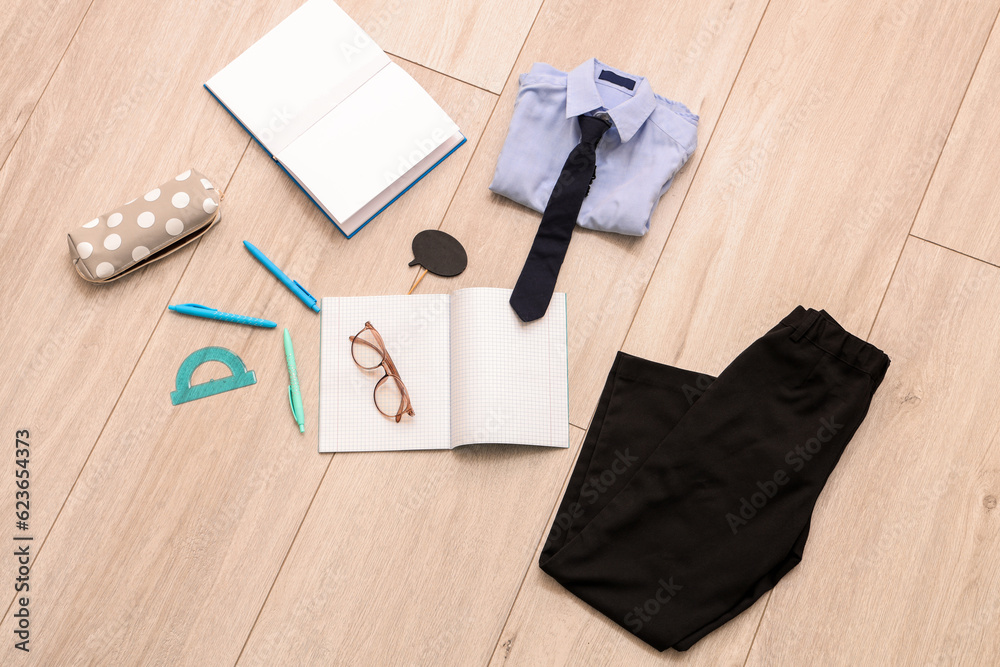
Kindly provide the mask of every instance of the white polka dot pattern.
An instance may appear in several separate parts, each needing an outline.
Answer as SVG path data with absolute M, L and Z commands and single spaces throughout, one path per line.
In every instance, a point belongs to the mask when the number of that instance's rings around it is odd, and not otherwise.
M 180 219 L 172 218 L 167 221 L 165 226 L 166 232 L 172 236 L 176 236 L 183 232 L 184 227 L 183 223 Z
M 131 267 L 143 264 L 170 253 L 163 252 L 180 246 L 215 222 L 221 206 L 221 193 L 207 177 L 193 169 L 180 174 L 123 205 L 116 208 L 83 224 L 68 235 L 70 251 L 80 273 L 87 280 L 103 282 L 113 279 Z

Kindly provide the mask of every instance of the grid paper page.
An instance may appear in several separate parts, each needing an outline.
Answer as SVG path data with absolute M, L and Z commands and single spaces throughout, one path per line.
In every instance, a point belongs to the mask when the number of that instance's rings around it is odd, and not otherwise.
M 509 304 L 511 289 L 472 288 L 455 291 L 451 296 L 452 394 L 452 446 L 486 443 L 496 443 L 561 447 L 569 446 L 566 299 L 563 293 L 554 294 L 546 315 L 533 323 L 522 323 Z
M 319 452 L 382 451 L 450 448 L 450 385 L 449 295 L 390 296 L 326 298 L 322 299 L 319 440 Z M 350 337 L 363 329 L 369 320 L 381 336 L 410 396 L 415 416 L 405 415 L 398 424 L 377 411 L 373 398 L 374 387 L 383 374 L 381 369 L 366 371 L 358 367 L 352 358 Z

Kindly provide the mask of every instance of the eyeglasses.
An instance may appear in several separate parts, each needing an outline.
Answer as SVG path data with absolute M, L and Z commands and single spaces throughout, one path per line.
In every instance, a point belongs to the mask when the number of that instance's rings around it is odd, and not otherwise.
M 414 415 L 409 395 L 388 352 L 381 336 L 369 321 L 357 335 L 349 337 L 352 343 L 351 352 L 355 363 L 361 368 L 368 371 L 383 368 L 385 374 L 377 383 L 374 390 L 374 400 L 376 407 L 382 415 L 400 422 L 403 414 Z

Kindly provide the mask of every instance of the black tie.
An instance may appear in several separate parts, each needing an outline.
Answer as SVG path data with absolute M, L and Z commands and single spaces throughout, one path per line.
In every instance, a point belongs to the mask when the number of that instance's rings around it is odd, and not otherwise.
M 596 174 L 596 148 L 601 138 L 610 125 L 609 121 L 593 116 L 578 116 L 581 133 L 581 141 L 570 153 L 557 180 L 543 213 L 539 227 L 527 258 L 510 298 L 510 304 L 522 321 L 529 322 L 541 318 L 546 312 L 584 199 Z

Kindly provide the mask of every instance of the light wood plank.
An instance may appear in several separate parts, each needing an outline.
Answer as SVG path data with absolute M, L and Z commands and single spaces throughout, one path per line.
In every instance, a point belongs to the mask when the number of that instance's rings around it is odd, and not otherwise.
M 225 197 L 225 220 L 203 239 L 171 302 L 195 301 L 274 319 L 292 331 L 306 406 L 307 434 L 301 437 L 289 413 L 281 330 L 259 330 L 165 313 L 32 570 L 42 594 L 34 601 L 38 642 L 30 655 L 35 664 L 63 664 L 82 654 L 100 664 L 234 664 L 331 457 L 317 455 L 317 432 L 319 316 L 306 308 L 254 261 L 242 246 L 242 239 L 252 239 L 280 265 L 317 295 L 404 292 L 411 278 L 409 243 L 416 231 L 438 225 L 497 97 L 420 67 L 402 63 L 462 127 L 470 141 L 352 240 L 344 239 L 268 156 L 254 145 L 247 153 Z M 233 349 L 257 375 L 257 385 L 175 407 L 169 403 L 177 368 L 189 353 L 211 344 Z M 25 660 L 7 641 L 0 663 L 21 665 Z M 212 108 L 225 125 L 236 125 L 221 109 Z M 382 473 L 374 469 L 368 483 Z
M 33 488 L 31 533 L 40 543 L 74 483 L 192 254 L 186 248 L 156 265 L 109 285 L 93 286 L 79 279 L 69 260 L 65 233 L 91 218 L 144 192 L 194 165 L 223 187 L 229 180 L 249 140 L 199 85 L 235 53 L 222 36 L 237 28 L 253 30 L 257 22 L 270 23 L 269 12 L 255 12 L 244 4 L 216 5 L 173 3 L 152 13 L 147 6 L 116 0 L 96 4 L 89 13 L 0 174 L 0 252 L 7 263 L 7 279 L 0 281 L 0 299 L 9 325 L 0 330 L 0 346 L 17 352 L 4 360 L 3 371 L 11 379 L 0 387 L 0 398 L 5 406 L 0 423 L 5 433 L 28 427 L 38 440 L 31 473 L 45 482 Z M 120 437 L 129 440 L 145 436 L 141 420 Z M 12 572 L 15 564 L 9 559 L 0 562 L 0 576 Z M 13 502 L 13 486 L 4 486 L 2 493 Z
M 493 92 L 500 93 L 541 4 L 540 0 L 379 0 L 343 0 L 340 4 L 347 13 L 386 51 Z
M 1000 82 L 1000 35 L 995 28 L 988 43 L 954 125 L 951 130 L 913 231 L 915 235 L 992 263 L 1000 265 L 1000 195 L 997 185 L 997 174 L 1000 169 L 1000 153 L 995 149 L 1000 142 L 1000 115 L 996 103 L 996 92 Z
M 949 3 L 919 6 L 902 21 L 880 7 L 800 2 L 770 6 L 658 266 L 625 344 L 625 352 L 716 375 L 743 349 L 800 303 L 826 308 L 848 328 L 864 336 L 869 330 L 934 162 L 923 158 L 931 138 L 950 125 L 997 8 Z M 527 579 L 501 641 L 513 640 L 510 662 L 532 664 L 539 655 L 558 663 L 586 662 L 591 651 L 603 654 L 609 641 L 622 662 L 640 664 L 651 659 L 647 646 L 618 638 L 622 633 L 541 575 Z M 746 654 L 767 598 L 695 646 L 689 654 L 698 665 L 739 662 L 738 646 Z M 892 206 L 865 212 L 871 201 L 882 196 L 888 182 L 896 193 Z M 939 48 L 953 59 L 945 69 L 929 62 Z M 945 15 L 950 29 L 931 40 L 929 34 L 940 29 Z
M 20 134 L 90 5 L 92 0 L 7 0 L 0 21 L 0 99 L 3 103 L 0 107 L 0 165 L 6 159 Z
M 987 665 L 1000 663 L 1000 558 L 1000 515 L 995 502 L 1000 493 L 1000 447 L 995 432 L 1000 413 L 996 400 L 1000 362 L 992 352 L 984 353 L 983 342 L 1000 340 L 1000 269 L 911 237 L 908 242 L 870 339 L 891 356 L 892 365 L 872 410 L 843 457 L 818 505 L 803 563 L 775 589 L 759 630 L 747 665 L 796 665 L 807 654 L 813 664 L 884 664 Z
M 539 60 L 569 70 L 590 57 L 647 77 L 656 93 L 681 101 L 700 116 L 699 147 L 658 205 L 646 236 L 639 238 L 576 229 L 556 289 L 569 294 L 570 394 L 570 422 L 585 428 L 606 374 L 624 337 L 719 115 L 766 3 L 755 0 L 683 1 L 665 11 L 655 0 L 638 0 L 626 11 L 614 4 L 590 5 L 581 13 L 575 0 L 561 0 L 545 5 L 511 75 L 480 148 L 442 227 L 464 242 L 470 256 L 469 268 L 461 277 L 451 281 L 429 276 L 421 288 L 429 292 L 453 290 L 456 285 L 513 287 L 536 232 L 540 215 L 492 193 L 487 189 L 508 129 L 517 90 L 517 78 Z
M 649 0 L 594 7 L 570 0 L 547 1 L 518 61 L 514 61 L 540 0 L 518 0 L 515 5 L 344 0 L 344 7 L 389 51 L 503 95 L 479 148 L 475 144 L 496 98 L 484 91 L 406 64 L 456 118 L 471 141 L 358 237 L 346 242 L 254 145 L 228 187 L 225 221 L 199 245 L 117 284 L 94 289 L 79 281 L 66 258 L 64 231 L 194 164 L 222 184 L 233 175 L 249 139 L 199 85 L 302 2 L 176 2 L 155 11 L 118 0 L 87 2 L 18 3 L 0 19 L 0 163 L 0 247 L 11 271 L 0 286 L 5 315 L 1 430 L 32 429 L 33 530 L 38 548 L 67 500 L 33 570 L 33 656 L 2 647 L 4 664 L 232 664 L 248 639 L 242 663 L 310 663 L 499 664 L 642 664 L 667 661 L 742 665 L 760 619 L 750 664 L 850 663 L 998 663 L 998 599 L 993 365 L 982 341 L 997 340 L 998 271 L 911 237 L 872 335 L 895 362 L 867 421 L 820 501 L 805 562 L 767 598 L 685 654 L 655 653 L 556 585 L 537 568 L 537 550 L 584 432 L 575 428 L 570 452 L 488 447 L 429 453 L 325 456 L 315 454 L 319 321 L 247 258 L 238 241 L 253 236 L 317 294 L 402 293 L 416 273 L 406 265 L 413 232 L 438 225 L 473 153 L 474 159 L 443 226 L 465 242 L 473 263 L 460 279 L 425 279 L 425 294 L 474 285 L 513 285 L 539 217 L 486 191 L 510 117 L 517 76 L 538 59 L 569 69 L 590 55 L 650 77 L 655 89 L 701 112 L 701 147 L 658 209 L 650 236 L 638 241 L 578 232 L 558 287 L 570 292 L 572 421 L 585 427 L 613 356 L 643 299 L 625 350 L 713 373 L 798 301 L 825 308 L 863 335 L 875 315 L 910 221 L 947 139 L 913 232 L 995 263 L 998 240 L 987 225 L 998 205 L 987 185 L 998 169 L 986 149 L 997 129 L 989 95 L 997 76 L 996 34 L 987 47 L 950 136 L 948 130 L 999 3 L 771 3 L 721 122 L 720 113 L 767 0 L 683 1 L 668 12 Z M 307 402 L 309 433 L 301 438 L 288 417 L 280 336 L 163 314 L 168 299 L 212 302 L 276 317 L 294 332 Z M 258 372 L 258 385 L 177 408 L 168 405 L 174 372 L 186 353 L 210 343 L 233 348 Z M 705 144 L 718 123 L 716 136 L 692 187 Z M 12 581 L 13 558 L 7 558 L 0 575 Z
M 485 665 L 557 497 L 558 486 L 545 487 L 545 473 L 555 464 L 574 457 L 584 433 L 573 426 L 571 451 L 497 445 L 478 445 L 442 452 L 384 453 L 336 456 L 243 654 L 240 665 L 306 664 Z M 475 500 L 492 497 L 494 504 Z M 508 510 L 497 512 L 498 503 Z
M 488 660 L 526 570 L 534 566 L 534 551 L 576 454 L 563 452 L 535 452 L 530 450 L 456 460 L 453 455 L 379 456 L 380 465 L 398 467 L 410 484 L 400 491 L 368 493 L 361 500 L 351 500 L 354 488 L 393 488 L 367 471 L 374 465 L 350 456 L 335 457 L 286 567 L 278 580 L 241 661 L 262 664 L 290 654 L 295 661 L 346 662 L 373 651 L 372 663 L 439 664 L 474 664 Z M 598 45 L 609 52 L 597 54 L 616 65 L 649 74 L 658 90 L 676 74 L 694 99 L 716 94 L 702 104 L 716 116 L 744 52 L 732 43 L 747 45 L 757 23 L 748 23 L 749 7 L 763 10 L 763 3 L 729 8 L 720 3 L 706 7 L 692 3 L 668 18 L 650 4 L 635 8 L 632 30 L 640 44 L 657 44 L 654 67 L 647 66 L 595 26 L 611 18 L 611 13 L 568 24 L 574 5 L 559 3 L 544 8 L 525 52 L 539 57 L 543 50 L 557 45 L 574 65 L 591 55 L 579 45 Z M 487 197 L 486 185 L 506 129 L 516 76 L 532 62 L 527 56 L 512 76 L 488 131 L 489 137 L 479 148 L 444 226 L 464 242 L 470 254 L 470 267 L 460 278 L 445 280 L 428 276 L 419 288 L 428 294 L 471 285 L 512 284 L 539 218 Z M 363 512 L 365 516 L 382 517 L 371 545 L 356 545 L 356 537 L 344 537 L 343 546 L 330 546 L 331 535 L 353 533 L 343 518 Z M 432 499 L 419 517 L 401 516 L 399 509 L 421 484 L 433 487 Z M 592 235 L 590 239 L 612 259 L 623 244 L 609 235 Z M 340 580 L 316 588 L 313 577 L 335 565 Z M 288 617 L 288 604 L 304 595 L 310 613 Z M 617 343 L 602 339 L 607 332 L 587 331 L 613 355 Z M 587 355 L 571 337 L 571 364 Z M 385 544 L 392 548 L 372 571 L 371 559 Z M 643 255 L 648 276 L 660 246 Z M 630 297 L 636 305 L 645 281 L 630 286 Z M 523 233 L 525 244 L 522 250 L 511 250 L 512 240 Z M 577 397 L 580 380 L 571 376 L 571 400 Z M 709 44 L 700 36 L 707 26 L 716 31 Z M 518 230 L 511 215 L 521 215 L 525 224 Z M 590 274 L 592 267 L 577 266 L 577 276 Z M 618 298 L 610 285 L 605 305 Z M 721 84 L 723 92 L 714 91 L 704 79 Z M 631 310 L 619 324 L 623 336 Z M 660 214 L 676 204 L 663 201 Z M 577 297 L 570 308 L 578 308 L 585 298 Z M 496 280 L 513 270 L 509 282 Z M 336 596 L 323 590 L 336 585 Z M 663 42 L 677 45 L 662 51 Z M 658 232 L 661 246 L 666 228 Z
M 771 7 L 729 102 L 734 113 L 725 117 L 657 268 L 624 349 L 629 352 L 719 372 L 746 344 L 799 304 L 826 309 L 849 330 L 864 335 L 870 327 L 932 171 L 944 137 L 953 120 L 993 21 L 998 3 L 931 3 L 915 6 L 903 17 L 877 4 L 857 6 L 800 2 Z M 948 53 L 947 65 L 940 62 L 940 53 Z

